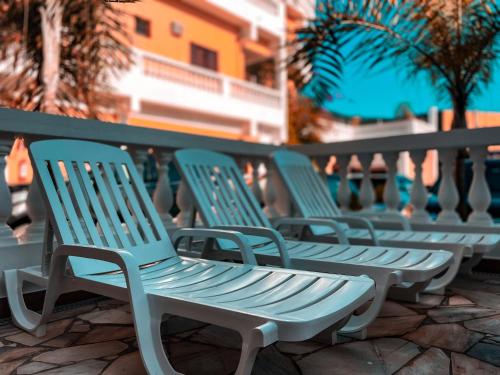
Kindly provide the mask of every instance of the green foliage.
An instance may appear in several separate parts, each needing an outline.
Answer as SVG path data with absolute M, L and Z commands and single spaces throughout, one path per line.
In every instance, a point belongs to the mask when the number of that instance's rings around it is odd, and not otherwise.
M 500 19 L 500 9 L 495 0 L 322 0 L 318 4 L 316 15 L 305 27 L 295 31 L 295 39 L 292 44 L 293 51 L 288 62 L 295 73 L 292 77 L 300 88 L 307 86 L 318 103 L 324 102 L 332 88 L 338 88 L 341 81 L 343 64 L 356 62 L 370 70 L 389 67 L 388 62 L 395 63 L 413 76 L 424 70 L 428 72 L 432 82 L 441 94 L 447 93 L 455 109 L 454 127 L 465 127 L 465 111 L 472 95 L 478 93 L 482 86 L 490 81 L 499 51 Z M 349 45 L 349 53 L 345 52 L 345 45 Z
M 116 75 L 128 68 L 131 62 L 129 43 L 123 13 L 110 2 L 99 0 L 61 0 L 63 3 L 62 32 L 59 73 L 58 108 L 61 113 L 97 118 L 99 109 L 98 99 L 109 91 L 108 83 L 112 75 Z M 44 4 L 44 0 L 0 0 L 0 76 L 0 104 L 11 107 L 39 111 L 43 97 L 42 71 L 43 59 L 43 44 L 40 9 Z

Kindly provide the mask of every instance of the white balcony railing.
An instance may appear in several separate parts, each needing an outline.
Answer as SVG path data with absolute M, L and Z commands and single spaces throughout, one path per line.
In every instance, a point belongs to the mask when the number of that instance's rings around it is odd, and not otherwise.
M 256 84 L 237 79 L 184 63 L 171 59 L 142 52 L 140 55 L 142 60 L 143 69 L 143 73 L 147 76 L 182 84 L 211 93 L 219 94 L 228 97 L 256 103 L 267 106 L 277 108 L 281 107 L 281 96 L 279 91 Z
M 436 154 L 435 166 L 439 156 L 440 172 L 440 185 L 437 197 L 440 209 L 435 221 L 447 226 L 450 231 L 463 231 L 466 224 L 469 231 L 500 233 L 500 226 L 496 225 L 488 211 L 492 201 L 492 197 L 486 176 L 485 162 L 488 156 L 488 147 L 500 145 L 500 127 L 488 128 L 396 136 L 322 144 L 295 146 L 296 150 L 304 153 L 316 159 L 319 165 L 325 167 L 332 156 L 336 159 L 340 177 L 337 199 L 343 210 L 350 211 L 351 193 L 349 185 L 349 167 L 353 155 L 357 157 L 363 173 L 359 193 L 359 202 L 364 210 L 372 210 L 375 202 L 375 193 L 370 174 L 375 155 L 381 155 L 387 171 L 387 176 L 383 196 L 386 210 L 396 212 L 399 208 L 401 199 L 397 181 L 398 164 L 404 157 L 413 164 L 414 181 L 412 185 L 409 214 L 412 224 L 415 228 L 432 230 L 433 220 L 426 209 L 429 197 L 424 181 L 426 169 L 433 166 L 424 162 Z M 467 149 L 471 160 L 473 177 L 466 198 L 470 211 L 466 222 L 463 222 L 458 212 L 460 198 L 455 176 L 457 154 L 460 149 Z M 500 258 L 500 252 L 496 256 Z
M 250 0 L 253 4 L 260 8 L 265 10 L 273 15 L 278 15 L 279 13 L 279 4 L 277 0 Z
M 274 171 L 269 166 L 269 155 L 280 147 L 276 146 L 236 141 L 109 123 L 0 108 L 0 167 L 5 168 L 4 156 L 8 155 L 15 137 L 23 137 L 27 143 L 38 139 L 57 138 L 70 138 L 88 140 L 126 147 L 141 171 L 150 151 L 158 165 L 158 181 L 154 189 L 153 200 L 167 228 L 190 225 L 193 212 L 193 200 L 182 181 L 175 197 L 180 213 L 173 219 L 170 214 L 174 201 L 168 170 L 174 150 L 185 148 L 203 148 L 229 154 L 237 160 L 243 169 L 249 164 L 253 167 L 252 190 L 259 200 L 263 202 L 269 217 L 291 214 L 289 199 Z M 414 207 L 412 221 L 416 225 L 432 225 L 426 211 L 427 191 L 422 181 L 422 165 L 428 150 L 438 150 L 440 156 L 442 181 L 438 196 L 441 209 L 438 221 L 450 224 L 450 230 L 461 231 L 465 227 L 456 213 L 458 198 L 453 172 L 456 150 L 467 147 L 473 164 L 473 177 L 468 196 L 468 202 L 472 210 L 468 224 L 469 229 L 479 228 L 485 232 L 500 233 L 499 225 L 494 225 L 487 211 L 491 201 L 491 194 L 486 178 L 484 165 L 488 146 L 500 144 L 500 127 L 492 128 L 391 137 L 356 141 L 294 146 L 293 149 L 306 153 L 315 159 L 322 170 L 331 156 L 335 155 L 339 164 L 341 181 L 337 196 L 344 209 L 348 206 L 349 190 L 347 167 L 349 159 L 356 154 L 361 162 L 364 173 L 360 194 L 360 201 L 365 209 L 370 209 L 373 204 L 374 194 L 370 179 L 370 164 L 375 153 L 381 153 L 387 165 L 387 178 L 384 200 L 389 210 L 398 210 L 399 192 L 396 182 L 396 166 L 400 153 L 408 152 L 415 165 L 415 178 L 411 195 L 411 202 Z M 36 184 L 31 184 L 26 204 L 32 224 L 15 234 L 5 225 L 0 225 L 0 270 L 39 264 L 45 217 L 44 205 Z M 12 199 L 4 177 L 4 173 L 0 173 L 0 223 L 6 223 L 12 209 Z M 2 295 L 2 272 L 0 272 L 0 298 Z M 500 259 L 499 253 L 489 255 Z M 265 175 L 259 177 L 259 171 L 265 171 Z

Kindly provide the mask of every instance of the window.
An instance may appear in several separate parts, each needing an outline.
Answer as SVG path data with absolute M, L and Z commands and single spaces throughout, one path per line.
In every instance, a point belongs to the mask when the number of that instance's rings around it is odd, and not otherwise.
M 135 18 L 135 29 L 136 33 L 144 36 L 149 37 L 150 35 L 150 21 L 147 20 L 137 16 Z
M 218 70 L 218 59 L 217 52 L 200 46 L 192 43 L 191 46 L 191 64 L 202 67 L 208 69 L 216 71 Z

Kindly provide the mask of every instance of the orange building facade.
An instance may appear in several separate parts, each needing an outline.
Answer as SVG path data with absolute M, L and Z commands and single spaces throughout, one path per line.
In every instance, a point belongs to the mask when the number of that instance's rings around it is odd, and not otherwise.
M 115 107 L 108 119 L 124 124 L 232 139 L 279 144 L 287 141 L 287 73 L 282 67 L 286 51 L 282 48 L 287 38 L 287 29 L 301 21 L 312 9 L 304 6 L 303 1 L 289 0 L 145 0 L 138 2 L 118 2 L 114 5 L 123 11 L 130 37 L 134 64 L 131 69 L 111 82 L 110 102 Z M 24 185 L 31 181 L 32 173 L 27 152 L 22 142 L 18 140 L 8 158 L 7 178 L 9 185 Z

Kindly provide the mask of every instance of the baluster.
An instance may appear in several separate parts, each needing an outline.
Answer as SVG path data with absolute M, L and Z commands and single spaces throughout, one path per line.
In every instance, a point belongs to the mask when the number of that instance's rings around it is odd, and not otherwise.
M 132 148 L 131 151 L 134 162 L 139 175 L 143 180 L 144 176 L 144 165 L 147 160 L 148 156 L 148 154 L 147 150 L 136 148 Z
M 276 170 L 273 170 L 271 178 L 272 178 L 272 183 L 276 194 L 276 198 L 274 206 L 277 212 L 278 216 L 288 217 L 292 215 L 292 205 L 290 197 L 286 188 L 279 174 Z
M 400 194 L 397 181 L 397 164 L 399 157 L 399 152 L 388 152 L 383 154 L 383 158 L 385 162 L 387 169 L 387 178 L 385 186 L 383 196 L 385 205 L 387 211 L 392 212 L 399 212 Z
M 430 222 L 431 219 L 429 214 L 426 209 L 428 198 L 428 193 L 423 181 L 423 172 L 422 165 L 426 157 L 427 150 L 415 150 L 410 152 L 410 156 L 414 164 L 414 172 L 415 176 L 411 192 L 411 202 L 413 209 L 411 220 L 413 222 L 418 222 L 423 223 Z
M 358 154 L 358 158 L 361 164 L 363 172 L 363 176 L 360 189 L 359 196 L 359 200 L 363 210 L 371 210 L 373 205 L 375 201 L 375 197 L 374 188 L 371 180 L 370 169 L 373 157 L 373 154 L 369 153 L 365 153 L 361 154 Z
M 485 162 L 488 152 L 486 147 L 482 146 L 470 147 L 470 157 L 473 162 L 473 177 L 468 196 L 469 203 L 473 211 L 469 216 L 467 222 L 482 225 L 492 225 L 493 221 L 491 216 L 487 211 L 491 202 L 491 195 L 486 178 L 485 171 L 486 171 Z
M 339 203 L 341 210 L 348 211 L 350 207 L 351 195 L 351 190 L 349 184 L 348 175 L 348 171 L 351 155 L 340 155 L 336 157 L 336 162 L 339 167 L 339 172 L 340 180 L 337 192 L 337 200 Z
M 43 241 L 45 225 L 46 213 L 43 196 L 42 196 L 39 185 L 35 177 L 32 182 L 29 188 L 26 203 L 28 216 L 32 222 L 24 228 L 20 233 L 18 237 L 21 242 L 39 242 Z
M 459 202 L 459 194 L 455 183 L 454 176 L 455 163 L 456 153 L 456 149 L 444 149 L 439 151 L 439 153 L 441 164 L 441 182 L 438 194 L 438 199 L 442 209 L 438 216 L 437 221 L 444 223 L 460 223 L 461 221 L 459 215 L 455 210 Z
M 156 155 L 157 160 L 158 178 L 157 184 L 153 196 L 153 201 L 156 208 L 159 213 L 163 223 L 166 228 L 171 228 L 173 225 L 173 221 L 170 213 L 173 203 L 173 193 L 170 185 L 169 174 L 169 164 L 171 160 L 171 154 L 167 152 L 158 152 Z
M 326 171 L 326 167 L 329 161 L 329 157 L 325 157 L 327 158 L 317 158 L 315 159 L 318 166 L 318 171 L 320 175 L 323 179 L 326 184 L 327 184 L 328 175 L 327 175 Z
M 194 213 L 193 198 L 183 178 L 177 192 L 176 202 L 178 207 L 180 211 L 176 218 L 176 223 L 177 227 L 191 227 L 193 224 L 193 217 Z
M 12 229 L 6 224 L 12 212 L 12 199 L 10 191 L 5 178 L 6 161 L 6 157 L 9 153 L 11 148 L 11 141 L 1 141 L 0 144 L 0 198 L 1 196 L 0 205 L 0 237 L 2 241 L 7 240 L 11 240 L 14 238 Z
M 264 210 L 267 216 L 273 218 L 280 216 L 276 209 L 275 206 L 277 198 L 276 190 L 275 190 L 273 174 L 275 173 L 274 168 L 270 165 L 266 165 L 267 170 L 266 175 L 266 183 L 264 193 L 265 208 Z
M 259 178 L 259 173 L 260 161 L 256 160 L 251 161 L 252 169 L 252 186 L 251 188 L 254 195 L 259 203 L 262 204 L 263 202 L 263 193 L 260 185 Z

